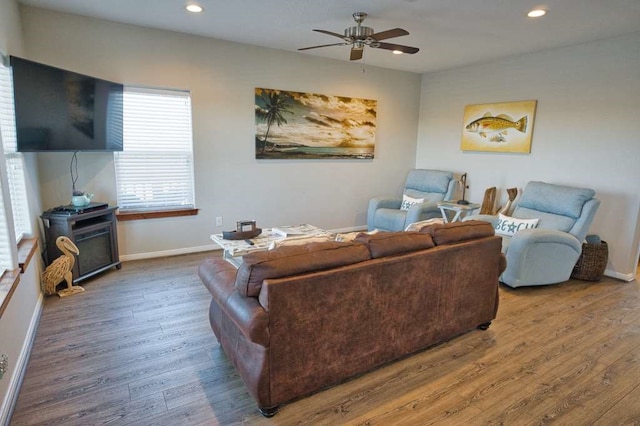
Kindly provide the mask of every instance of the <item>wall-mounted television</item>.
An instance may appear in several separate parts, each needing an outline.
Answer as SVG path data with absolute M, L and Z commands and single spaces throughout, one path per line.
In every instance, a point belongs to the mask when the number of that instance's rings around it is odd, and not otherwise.
M 123 85 L 12 56 L 11 61 L 13 80 L 18 152 L 71 151 L 123 151 Z

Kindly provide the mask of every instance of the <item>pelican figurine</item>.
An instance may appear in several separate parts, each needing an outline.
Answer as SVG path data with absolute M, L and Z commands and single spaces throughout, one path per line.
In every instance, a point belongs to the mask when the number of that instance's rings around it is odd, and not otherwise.
M 54 260 L 44 271 L 42 279 L 42 286 L 45 294 L 50 295 L 56 293 L 56 286 L 64 280 L 67 284 L 67 288 L 57 292 L 59 297 L 68 296 L 85 291 L 83 287 L 73 285 L 73 278 L 72 271 L 75 261 L 74 254 L 79 255 L 79 248 L 67 237 L 61 236 L 56 239 L 56 246 L 62 251 L 63 255 Z

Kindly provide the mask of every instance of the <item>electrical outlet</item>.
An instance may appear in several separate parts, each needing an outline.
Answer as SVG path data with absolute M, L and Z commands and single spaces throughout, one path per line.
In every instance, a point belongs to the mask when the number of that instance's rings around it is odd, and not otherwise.
M 219 226 L 223 226 L 223 218 L 221 217 L 216 217 L 216 226 L 221 227 Z

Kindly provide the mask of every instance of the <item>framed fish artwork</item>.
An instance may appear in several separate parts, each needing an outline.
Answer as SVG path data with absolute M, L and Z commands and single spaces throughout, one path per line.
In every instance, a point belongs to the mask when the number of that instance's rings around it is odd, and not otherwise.
M 537 104 L 537 100 L 485 104 L 467 105 L 464 111 L 461 147 L 462 151 L 474 151 L 520 153 L 530 153 L 535 113 Z

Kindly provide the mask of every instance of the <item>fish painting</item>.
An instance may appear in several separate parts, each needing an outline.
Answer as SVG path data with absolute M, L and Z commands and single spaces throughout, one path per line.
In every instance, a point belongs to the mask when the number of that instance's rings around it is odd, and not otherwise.
M 488 133 L 499 133 L 503 135 L 507 135 L 507 130 L 511 128 L 518 130 L 520 132 L 525 133 L 527 128 L 527 117 L 526 115 L 516 121 L 506 114 L 500 114 L 496 116 L 492 116 L 491 113 L 487 112 L 482 117 L 471 122 L 464 128 L 468 132 L 477 133 L 485 139 Z M 494 137 L 489 140 L 497 142 L 505 142 L 505 137 Z
M 464 112 L 461 124 L 461 150 L 466 151 L 475 151 L 513 153 L 530 153 L 535 120 L 535 115 L 537 104 L 536 100 L 519 101 L 465 105 Z

